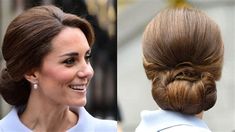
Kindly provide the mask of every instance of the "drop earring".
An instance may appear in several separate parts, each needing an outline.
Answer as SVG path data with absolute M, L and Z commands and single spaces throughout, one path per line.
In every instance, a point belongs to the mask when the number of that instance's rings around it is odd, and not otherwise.
M 34 83 L 36 84 L 33 84 L 33 88 L 36 90 L 38 88 L 38 84 Z

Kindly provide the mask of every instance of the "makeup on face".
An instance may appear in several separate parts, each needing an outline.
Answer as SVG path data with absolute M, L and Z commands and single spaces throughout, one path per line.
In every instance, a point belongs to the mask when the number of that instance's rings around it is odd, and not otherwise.
M 93 75 L 93 70 L 90 64 L 91 53 L 91 49 L 89 45 L 85 36 L 81 30 L 77 28 L 71 28 L 69 27 L 62 30 L 52 41 L 52 49 L 50 53 L 43 59 L 43 64 L 39 72 L 39 85 L 42 90 L 43 97 L 47 98 L 56 102 L 64 104 L 64 105 L 83 106 L 86 104 L 86 94 L 89 82 Z

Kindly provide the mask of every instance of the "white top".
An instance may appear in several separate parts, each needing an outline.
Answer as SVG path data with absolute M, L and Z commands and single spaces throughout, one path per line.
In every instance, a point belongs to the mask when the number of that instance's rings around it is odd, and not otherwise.
M 196 117 L 191 115 L 187 115 L 176 112 L 163 110 L 150 111 L 146 111 L 146 110 L 142 112 L 141 113 L 141 121 L 137 128 L 136 128 L 135 132 L 211 132 L 204 121 Z
M 76 125 L 69 129 L 67 132 L 117 132 L 117 122 L 115 121 L 107 120 L 103 120 L 92 117 L 85 109 L 84 107 L 80 107 L 78 108 L 71 108 L 71 110 L 75 112 L 79 115 L 79 119 Z M 20 120 L 18 116 L 16 108 L 14 108 L 1 120 L 0 121 L 0 132 L 32 132 L 32 130 L 31 130 L 24 125 Z

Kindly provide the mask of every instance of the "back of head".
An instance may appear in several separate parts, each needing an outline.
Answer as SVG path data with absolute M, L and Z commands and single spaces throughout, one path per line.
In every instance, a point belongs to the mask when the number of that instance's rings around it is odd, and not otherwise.
M 15 18 L 10 24 L 7 29 L 3 42 L 2 46 L 2 50 L 3 56 L 6 62 L 6 68 L 2 70 L 0 81 L 0 92 L 3 97 L 9 104 L 17 106 L 26 104 L 29 97 L 30 91 L 30 83 L 23 77 L 26 73 L 35 68 L 40 68 L 43 59 L 51 50 L 51 42 L 53 38 L 57 35 L 66 27 L 72 27 L 81 29 L 83 33 L 84 33 L 89 44 L 89 46 L 92 46 L 94 39 L 94 35 L 92 27 L 88 21 L 72 14 L 65 13 L 60 9 L 56 7 L 51 5 L 43 6 L 34 7 L 24 12 Z
M 216 103 L 216 86 L 215 81 L 220 78 L 222 69 L 224 49 L 220 31 L 216 23 L 205 14 L 197 9 L 191 8 L 183 7 L 181 8 L 170 8 L 160 11 L 157 15 L 148 25 L 145 30 L 143 38 L 143 50 L 144 62 L 143 62 L 146 74 L 148 79 L 152 80 L 152 95 L 157 104 L 163 109 L 176 111 L 187 114 L 196 114 L 201 112 L 201 111 L 210 109 Z

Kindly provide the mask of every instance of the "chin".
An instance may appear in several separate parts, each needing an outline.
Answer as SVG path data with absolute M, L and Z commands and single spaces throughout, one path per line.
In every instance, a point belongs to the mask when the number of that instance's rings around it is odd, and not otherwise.
M 76 100 L 74 101 L 69 103 L 69 106 L 80 107 L 84 107 L 86 104 L 87 100 L 85 99 L 78 99 L 80 100 Z

